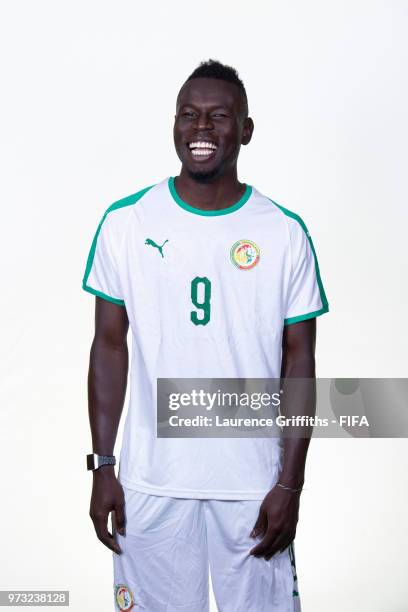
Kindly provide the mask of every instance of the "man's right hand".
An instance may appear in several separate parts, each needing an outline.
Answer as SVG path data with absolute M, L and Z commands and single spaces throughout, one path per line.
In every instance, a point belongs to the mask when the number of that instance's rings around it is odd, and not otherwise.
M 123 489 L 115 474 L 113 466 L 104 466 L 93 471 L 93 484 L 89 514 L 93 522 L 98 539 L 111 550 L 119 555 L 122 552 L 114 537 L 115 530 L 121 535 L 125 535 L 125 501 Z M 112 516 L 113 534 L 108 531 L 108 519 L 110 512 L 113 512 Z

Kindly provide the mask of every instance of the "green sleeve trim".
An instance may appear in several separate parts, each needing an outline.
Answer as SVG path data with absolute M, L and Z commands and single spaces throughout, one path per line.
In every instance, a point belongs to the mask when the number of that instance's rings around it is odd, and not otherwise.
M 316 311 L 320 314 L 323 314 L 323 312 L 328 312 L 328 302 L 321 278 L 319 266 L 315 249 L 311 237 L 307 228 L 304 222 L 300 216 L 293 212 L 278 204 L 269 198 L 271 202 L 277 206 L 285 215 L 294 219 L 299 223 L 306 235 L 308 239 L 314 258 L 317 282 L 318 284 L 322 306 L 322 312 Z M 308 318 L 319 315 L 313 315 Z M 298 317 L 294 317 L 291 319 L 295 319 Z
M 318 317 L 319 316 L 329 311 L 329 308 L 327 304 L 326 306 L 316 311 L 302 315 L 297 316 L 285 319 L 284 322 L 284 326 L 299 322 Z
M 82 288 L 94 294 L 114 302 L 117 303 L 124 304 L 123 300 L 112 298 L 87 286 L 87 283 L 92 267 L 96 250 L 97 242 L 100 231 L 104 221 L 109 213 L 115 210 L 132 205 L 142 198 L 154 185 L 151 185 L 131 195 L 121 199 L 112 204 L 105 212 L 98 226 L 94 237 L 92 243 L 88 257 L 85 271 L 82 283 Z
M 84 284 L 83 284 L 82 288 L 86 291 L 94 295 L 112 303 L 125 307 L 125 303 L 123 300 L 115 298 L 112 297 L 107 295 Z

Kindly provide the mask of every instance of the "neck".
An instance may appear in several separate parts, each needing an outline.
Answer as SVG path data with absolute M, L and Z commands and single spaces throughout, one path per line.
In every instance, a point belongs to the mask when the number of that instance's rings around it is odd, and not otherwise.
M 245 190 L 245 184 L 239 182 L 237 176 L 237 170 L 235 166 L 229 173 L 210 180 L 209 182 L 200 182 L 191 177 L 186 170 L 183 166 L 179 176 L 175 177 L 175 187 L 180 198 L 190 205 L 205 210 L 217 210 L 229 207 L 236 203 L 242 196 Z

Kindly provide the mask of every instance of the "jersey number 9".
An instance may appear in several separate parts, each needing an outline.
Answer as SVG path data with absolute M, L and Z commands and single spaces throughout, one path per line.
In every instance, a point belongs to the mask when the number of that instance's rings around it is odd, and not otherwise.
M 191 282 L 191 299 L 196 308 L 202 310 L 202 317 L 198 319 L 198 315 L 197 311 L 191 311 L 190 316 L 192 322 L 196 325 L 205 325 L 210 321 L 211 307 L 210 301 L 211 297 L 211 281 L 206 277 L 195 277 Z M 201 295 L 201 299 L 199 299 L 199 292 Z

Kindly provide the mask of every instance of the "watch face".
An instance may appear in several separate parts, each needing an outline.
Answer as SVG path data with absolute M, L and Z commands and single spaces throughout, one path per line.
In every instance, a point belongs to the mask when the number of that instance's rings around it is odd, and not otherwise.
M 95 468 L 94 454 L 88 454 L 87 457 L 87 470 L 94 470 Z

